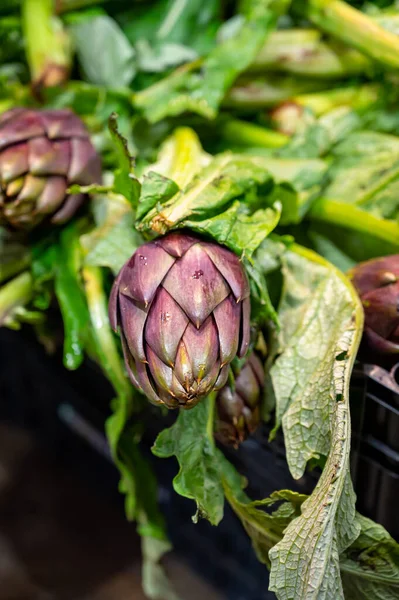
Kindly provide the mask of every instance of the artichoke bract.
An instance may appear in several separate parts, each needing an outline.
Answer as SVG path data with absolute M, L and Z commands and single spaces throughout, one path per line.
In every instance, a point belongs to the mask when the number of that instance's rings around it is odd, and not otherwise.
M 218 393 L 216 401 L 216 418 L 215 435 L 216 439 L 226 445 L 232 445 L 236 447 L 258 428 L 260 421 L 260 405 L 264 384 L 264 369 L 260 359 L 253 351 L 235 379 L 235 386 L 233 390 L 228 384 Z
M 17 229 L 31 229 L 46 219 L 57 225 L 68 221 L 84 200 L 84 194 L 67 194 L 67 188 L 72 184 L 86 185 L 101 182 L 101 161 L 90 140 L 88 132 L 80 118 L 69 110 L 36 110 L 18 108 L 7 111 L 0 116 L 0 225 L 7 225 Z
M 126 366 L 132 383 L 138 388 L 155 404 L 163 404 L 170 408 L 182 407 L 190 408 L 211 391 L 223 387 L 227 380 L 229 364 L 236 355 L 244 356 L 248 348 L 250 333 L 250 305 L 248 280 L 244 268 L 235 254 L 215 243 L 204 241 L 190 234 L 174 232 L 141 246 L 123 267 L 114 283 L 110 299 L 109 312 L 111 325 L 115 331 L 120 330 Z
M 399 353 L 399 255 L 392 255 L 362 263 L 352 269 L 348 274 L 362 301 L 365 315 L 365 323 L 363 339 L 363 345 L 368 351 L 378 355 L 390 355 Z

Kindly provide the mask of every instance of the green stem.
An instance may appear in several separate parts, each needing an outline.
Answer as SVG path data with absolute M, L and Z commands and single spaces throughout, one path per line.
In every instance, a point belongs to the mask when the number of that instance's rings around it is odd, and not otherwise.
M 102 273 L 100 268 L 85 266 L 82 271 L 87 301 L 96 343 L 96 352 L 105 373 L 115 389 L 117 393 L 127 398 L 131 395 L 131 387 L 125 374 L 122 365 L 115 340 L 111 329 L 109 323 L 107 307 L 107 299 L 103 287 Z
M 376 103 L 381 92 L 381 87 L 376 84 L 366 84 L 361 86 L 351 86 L 313 93 L 307 94 L 301 94 L 292 98 L 292 101 L 301 106 L 311 109 L 315 115 L 319 116 L 341 106 L 348 106 L 356 110 L 364 110 Z
M 279 148 L 283 146 L 289 141 L 290 137 L 283 134 L 260 126 L 249 122 L 238 120 L 230 120 L 225 123 L 221 129 L 222 136 L 229 142 L 233 144 L 271 148 Z
M 31 274 L 28 272 L 24 272 L 3 286 L 0 290 L 0 326 L 8 324 L 8 321 L 12 322 L 13 312 L 16 308 L 26 305 L 31 300 L 33 293 L 33 282 Z
M 71 46 L 66 33 L 62 28 L 62 23 L 54 16 L 54 0 L 24 0 L 22 6 L 22 24 L 26 46 L 27 59 L 30 69 L 32 82 L 35 86 L 44 87 L 59 85 L 67 79 L 71 66 Z
M 304 79 L 303 81 L 290 77 L 283 78 L 279 77 L 262 78 L 249 80 L 242 80 L 233 86 L 224 99 L 223 104 L 225 107 L 248 111 L 264 108 L 272 107 L 278 104 L 301 94 L 325 90 L 328 86 L 328 82 Z
M 399 224 L 395 222 L 379 218 L 353 205 L 323 198 L 320 198 L 313 206 L 308 216 L 313 220 L 330 223 L 336 225 L 375 237 L 390 243 L 399 248 Z
M 213 447 L 215 446 L 214 431 L 214 425 L 216 405 L 216 395 L 218 395 L 214 392 L 209 395 L 207 400 L 209 404 L 208 419 L 206 428 L 207 436 L 210 442 Z
M 290 29 L 273 32 L 248 70 L 252 72 L 266 71 L 276 71 L 325 79 L 345 77 L 364 73 L 365 70 L 371 66 L 371 62 L 362 54 L 354 49 L 333 41 L 327 42 L 323 41 L 321 32 L 314 29 Z
M 303 5 L 303 14 L 324 31 L 329 33 L 359 50 L 371 58 L 387 66 L 395 69 L 399 67 L 399 37 L 383 28 L 370 17 L 341 0 L 306 0 Z

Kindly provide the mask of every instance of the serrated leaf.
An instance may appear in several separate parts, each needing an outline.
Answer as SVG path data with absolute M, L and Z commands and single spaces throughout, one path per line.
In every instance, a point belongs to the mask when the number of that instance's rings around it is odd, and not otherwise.
M 151 170 L 146 174 L 144 175 L 141 187 L 141 191 L 138 205 L 136 213 L 136 219 L 140 220 L 152 209 L 165 203 L 179 191 L 178 185 L 170 179 Z
M 182 225 L 200 233 L 210 235 L 220 243 L 227 246 L 239 255 L 244 255 L 250 258 L 254 252 L 261 243 L 277 225 L 279 221 L 281 212 L 281 204 L 277 201 L 273 208 L 260 209 L 252 214 L 248 214 L 243 210 L 240 202 L 236 201 L 233 205 L 224 212 L 214 217 L 200 221 L 185 220 Z
M 164 233 L 169 229 L 189 219 L 203 219 L 222 211 L 229 206 L 229 202 L 252 190 L 257 190 L 260 195 L 269 193 L 273 187 L 273 181 L 270 175 L 264 168 L 253 163 L 250 158 L 243 156 L 237 156 L 230 153 L 226 153 L 217 156 L 193 178 L 188 186 L 163 206 L 161 211 L 151 210 L 139 226 L 143 229 L 150 228 L 159 233 Z
M 239 498 L 225 482 L 225 488 L 226 498 L 243 525 L 252 542 L 255 551 L 259 561 L 265 564 L 270 568 L 269 551 L 281 538 L 285 529 L 290 522 L 300 514 L 300 507 L 307 496 L 286 490 L 272 493 L 271 497 L 260 501 L 251 502 L 243 492 Z M 270 514 L 262 510 L 280 501 L 284 501 L 282 505 Z
M 176 492 L 185 497 L 195 500 L 199 516 L 206 518 L 214 525 L 218 524 L 223 517 L 224 495 L 221 475 L 219 470 L 218 453 L 213 437 L 213 400 L 208 397 L 190 411 L 180 411 L 176 423 L 159 434 L 152 450 L 155 455 L 162 458 L 176 456 L 180 467 L 178 475 L 174 478 L 173 485 Z
M 340 562 L 345 600 L 396 600 L 399 595 L 399 545 L 382 526 L 361 515 L 357 514 L 356 519 L 361 529 L 361 533 L 356 540 L 341 557 Z
M 317 255 L 295 245 L 283 258 L 284 289 L 279 310 L 282 351 L 270 370 L 276 399 L 276 413 L 277 427 L 282 420 L 289 467 L 294 477 L 299 478 L 303 474 L 307 461 L 322 455 L 327 456 L 325 467 L 313 493 L 303 504 L 301 516 L 288 526 L 282 540 L 270 551 L 271 569 L 270 589 L 275 592 L 279 600 L 306 599 L 315 598 L 337 600 L 344 598 L 339 569 L 339 556 L 358 536 L 360 529 L 355 519 L 355 498 L 349 472 L 350 428 L 349 403 L 349 385 L 351 372 L 361 335 L 363 315 L 359 299 L 346 278 Z

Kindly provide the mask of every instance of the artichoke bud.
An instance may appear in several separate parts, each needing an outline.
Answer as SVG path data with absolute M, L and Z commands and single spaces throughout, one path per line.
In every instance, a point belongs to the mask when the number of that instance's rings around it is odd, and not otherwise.
M 232 445 L 237 448 L 241 442 L 257 429 L 260 422 L 260 406 L 264 384 L 264 371 L 262 363 L 258 355 L 252 352 L 236 377 L 234 387 L 227 384 L 219 391 L 216 401 L 216 413 L 215 436 L 217 440 L 226 445 Z
M 399 353 L 399 255 L 392 255 L 358 264 L 348 274 L 362 301 L 365 317 L 365 324 L 363 340 L 363 347 L 376 356 L 387 356 Z
M 227 380 L 230 363 L 236 355 L 243 357 L 248 349 L 250 333 L 250 305 L 248 280 L 244 268 L 235 254 L 218 244 L 201 240 L 193 235 L 180 232 L 172 232 L 154 241 L 142 245 L 123 267 L 114 283 L 109 306 L 110 321 L 115 331 L 120 330 L 126 366 L 132 383 L 144 393 L 151 402 L 171 408 L 191 408 L 210 392 L 222 388 Z
M 69 110 L 37 110 L 17 108 L 5 112 L 0 117 L 0 225 L 6 225 L 13 229 L 30 230 L 46 220 L 58 225 L 68 221 L 83 202 L 85 197 L 82 193 L 68 194 L 67 189 L 72 184 L 88 185 L 101 182 L 101 160 L 91 143 L 88 132 L 80 118 Z

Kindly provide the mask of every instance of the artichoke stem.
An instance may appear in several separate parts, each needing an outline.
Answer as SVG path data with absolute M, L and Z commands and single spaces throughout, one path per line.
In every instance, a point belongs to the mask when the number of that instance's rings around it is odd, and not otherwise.
M 43 87 L 48 87 L 60 85 L 67 80 L 70 71 L 72 60 L 71 46 L 69 38 L 60 21 L 55 15 L 55 8 L 53 0 L 24 0 L 22 6 L 22 23 L 26 45 L 27 58 L 31 74 L 31 81 L 37 92 Z

